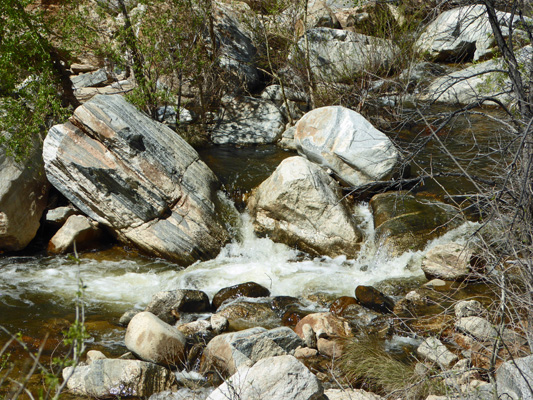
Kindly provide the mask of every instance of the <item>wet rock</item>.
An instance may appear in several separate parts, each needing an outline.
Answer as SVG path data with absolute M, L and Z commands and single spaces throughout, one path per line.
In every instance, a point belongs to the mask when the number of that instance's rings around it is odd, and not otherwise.
M 26 160 L 17 162 L 10 156 L 6 154 L 5 148 L 0 147 L 0 250 L 13 251 L 23 250 L 35 236 L 40 225 L 40 219 L 47 204 L 49 184 L 44 173 L 42 157 L 40 156 L 41 146 L 35 143 L 33 149 Z
M 356 186 L 379 180 L 385 180 L 391 177 L 399 157 L 398 151 L 386 135 L 376 129 L 362 116 L 356 112 L 340 106 L 330 106 L 316 109 L 304 115 L 296 124 L 295 143 L 299 154 L 322 166 L 332 170 L 334 177 L 348 186 Z
M 212 328 L 211 324 L 209 320 L 199 320 L 179 325 L 176 326 L 177 330 L 184 334 L 187 337 L 200 336 L 205 337 L 211 334 Z
M 223 373 L 233 374 L 243 365 L 249 366 L 261 359 L 292 352 L 299 346 L 303 346 L 303 341 L 289 328 L 283 327 L 274 329 L 267 331 L 266 329 L 257 327 L 238 332 L 223 334 L 216 337 L 209 342 L 204 352 L 204 357 L 202 361 L 202 370 L 212 369 L 213 368 Z
M 169 259 L 184 264 L 189 264 L 199 259 L 208 259 L 216 256 L 228 237 L 227 233 L 220 223 L 215 208 L 216 192 L 219 182 L 211 170 L 200 160 L 197 152 L 193 149 L 171 129 L 148 118 L 122 97 L 114 96 L 97 96 L 75 110 L 70 122 L 52 127 L 44 142 L 43 154 L 47 176 L 51 183 L 77 207 L 90 218 L 110 228 L 121 242 L 135 245 L 149 254 Z
M 98 226 L 99 224 L 81 215 L 72 215 L 52 238 L 49 243 L 47 248 L 48 254 L 62 254 L 73 251 L 74 243 L 76 244 L 76 250 L 83 250 L 98 247 L 105 236 L 105 232 Z
M 136 309 L 132 309 L 127 311 L 120 317 L 118 324 L 122 326 L 127 327 L 132 318 L 140 312 L 142 311 Z
M 459 301 L 454 307 L 454 311 L 457 318 L 476 316 L 481 317 L 485 312 L 485 310 L 479 301 L 475 300 L 465 300 L 463 301 Z
M 209 396 L 207 400 L 226 400 L 238 393 L 241 399 L 250 399 L 262 398 L 272 400 L 319 400 L 323 395 L 323 389 L 317 378 L 299 361 L 294 356 L 284 355 L 260 360 L 251 368 L 245 367 L 241 368 L 230 378 Z
M 285 243 L 314 255 L 327 255 L 332 257 L 344 255 L 354 259 L 359 250 L 362 235 L 357 227 L 348 204 L 343 200 L 341 191 L 336 182 L 319 167 L 302 157 L 291 157 L 282 161 L 273 174 L 254 191 L 248 202 L 248 207 L 254 220 L 254 229 L 261 236 L 268 235 L 273 241 Z
M 273 309 L 277 312 L 278 315 L 283 315 L 287 310 L 292 309 L 296 307 L 303 307 L 302 303 L 295 297 L 289 296 L 277 296 L 272 298 L 271 304 Z
M 290 309 L 283 314 L 282 319 L 282 323 L 284 326 L 295 327 L 301 319 L 302 319 L 313 312 L 304 310 L 297 309 Z
M 393 311 L 394 307 L 394 301 L 380 292 L 376 289 L 371 286 L 364 286 L 360 285 L 356 287 L 355 296 L 360 304 L 372 310 L 377 311 L 383 313 L 389 313 Z
M 336 315 L 341 316 L 348 306 L 357 304 L 357 300 L 353 297 L 347 296 L 342 296 L 335 300 L 331 305 L 329 311 L 330 312 Z
M 69 206 L 62 207 L 58 207 L 54 209 L 48 210 L 46 214 L 46 224 L 56 228 L 60 228 L 66 222 L 69 217 L 77 214 L 77 211 L 73 207 Z
M 260 98 L 256 98 L 245 96 L 236 98 L 225 96 L 222 100 L 222 107 L 217 118 L 216 124 L 211 132 L 211 140 L 216 144 L 234 144 L 238 145 L 267 144 L 276 142 L 280 137 L 285 128 L 286 120 L 281 109 L 271 101 Z
M 70 78 L 74 89 L 78 89 L 86 87 L 90 87 L 103 86 L 110 81 L 105 70 L 103 68 L 93 72 L 84 73 Z
M 533 356 L 530 356 L 519 358 L 503 363 L 497 371 L 496 374 L 496 381 L 499 397 L 504 398 L 507 396 L 518 399 L 525 399 L 532 398 L 533 394 L 532 389 L 531 382 L 533 382 Z
M 318 81 L 337 82 L 349 82 L 358 74 L 367 70 L 387 72 L 394 66 L 394 57 L 397 50 L 396 46 L 390 41 L 344 30 L 320 27 L 310 29 L 306 31 L 309 54 L 308 58 L 312 73 Z M 292 61 L 304 60 L 306 52 L 306 41 L 303 36 L 297 43 L 297 51 L 289 56 Z
M 258 298 L 259 297 L 266 297 L 270 296 L 270 291 L 266 288 L 254 282 L 248 282 L 239 284 L 221 289 L 214 296 L 212 302 L 212 308 L 216 310 L 226 301 L 242 297 Z
M 229 321 L 224 317 L 220 315 L 214 314 L 210 317 L 211 326 L 213 330 L 217 335 L 225 331 L 229 326 Z
M 67 367 L 63 371 L 63 379 L 67 380 L 67 387 L 71 393 L 97 398 L 118 397 L 146 397 L 158 392 L 169 389 L 176 382 L 173 373 L 166 368 L 153 364 L 136 360 L 106 359 L 95 360 L 88 366 Z
M 477 61 L 491 55 L 497 46 L 489 20 L 486 9 L 483 5 L 474 5 L 451 9 L 442 13 L 424 29 L 416 43 L 419 51 L 425 52 L 434 59 L 438 61 L 453 61 L 472 60 Z M 500 23 L 500 28 L 504 37 L 509 35 L 509 24 L 511 20 L 511 14 L 499 11 L 495 11 Z M 512 22 L 515 28 L 520 18 L 515 15 Z
M 330 313 L 315 313 L 307 316 L 298 323 L 295 328 L 295 333 L 302 338 L 304 337 L 303 330 L 303 325 L 309 324 L 315 333 L 317 338 L 324 337 L 341 337 L 352 336 L 351 328 L 348 322 L 344 319 L 336 316 Z
M 198 290 L 184 289 L 178 289 L 176 290 L 159 292 L 154 295 L 144 311 L 148 311 L 165 321 L 172 321 L 179 318 L 179 312 L 192 313 L 199 313 L 209 311 L 210 307 L 210 302 L 208 296 L 203 292 Z
M 468 278 L 471 272 L 470 260 L 472 259 L 472 251 L 467 248 L 463 245 L 456 243 L 449 243 L 436 246 L 427 252 L 422 262 L 421 268 L 428 279 L 441 279 L 447 281 L 460 281 Z
M 382 400 L 383 398 L 371 392 L 366 391 L 361 389 L 327 389 L 324 393 L 328 400 Z
M 447 348 L 441 341 L 433 337 L 430 337 L 425 339 L 417 349 L 417 353 L 421 356 L 437 364 L 443 368 L 448 369 L 452 364 L 458 360 L 458 357 L 450 351 Z
M 184 335 L 175 328 L 162 321 L 154 315 L 148 312 L 141 312 L 133 317 L 128 326 L 125 337 L 125 344 L 128 349 L 145 361 L 171 366 L 179 366 L 185 362 L 185 351 L 186 339 Z
M 440 236 L 463 223 L 463 218 L 459 210 L 452 206 L 445 204 L 427 196 L 410 194 L 406 192 L 389 192 L 373 196 L 370 202 L 374 219 L 376 245 L 383 246 L 393 255 L 399 255 L 407 251 L 415 251 L 423 249 L 429 241 Z
M 237 330 L 260 326 L 267 328 L 272 328 L 280 325 L 280 318 L 272 308 L 269 302 L 259 302 L 248 300 L 245 298 L 239 298 L 230 303 L 227 303 L 221 306 L 217 311 L 217 315 L 226 318 L 229 323 L 229 328 Z

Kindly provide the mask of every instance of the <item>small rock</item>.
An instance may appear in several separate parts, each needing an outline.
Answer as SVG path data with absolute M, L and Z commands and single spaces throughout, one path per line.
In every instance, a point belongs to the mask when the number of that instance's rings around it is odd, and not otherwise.
M 304 343 L 309 348 L 317 349 L 317 338 L 315 332 L 314 332 L 312 327 L 308 324 L 304 324 L 302 327 L 302 331 Z
M 361 389 L 329 389 L 324 392 L 328 400 L 382 400 L 383 398 L 371 392 L 366 391 Z
M 213 314 L 210 319 L 212 329 L 217 335 L 223 332 L 228 328 L 229 324 L 228 319 L 222 316 L 217 314 Z
M 76 76 L 72 76 L 71 79 L 74 89 L 78 89 L 86 87 L 91 87 L 102 86 L 107 83 L 109 79 L 105 70 L 103 68 L 93 72 L 84 73 Z
M 140 312 L 140 311 L 136 309 L 132 309 L 127 311 L 120 317 L 118 324 L 122 326 L 127 327 L 132 318 Z
M 250 297 L 254 298 L 261 297 L 266 297 L 270 296 L 270 291 L 266 288 L 254 282 L 248 282 L 244 283 L 225 288 L 222 289 L 215 294 L 212 301 L 212 306 L 215 311 L 222 305 L 222 303 L 230 299 L 234 299 L 240 297 Z
M 458 360 L 458 357 L 447 349 L 447 347 L 439 340 L 433 337 L 430 337 L 425 339 L 422 343 L 417 349 L 417 353 L 423 357 L 437 364 L 443 368 L 449 368 L 454 362 Z
M 338 359 L 341 355 L 343 351 L 342 345 L 338 342 L 334 340 L 330 340 L 323 338 L 319 338 L 317 341 L 317 348 L 319 353 L 329 358 Z
M 90 248 L 96 246 L 104 236 L 104 232 L 98 227 L 98 223 L 91 221 L 87 217 L 80 215 L 73 215 L 68 218 L 66 222 L 52 238 L 49 243 L 47 250 L 49 254 L 61 254 L 72 251 L 75 243 L 77 251 Z
M 101 359 L 106 359 L 107 357 L 101 352 L 97 350 L 91 350 L 87 352 L 86 357 L 86 363 L 89 365 L 94 361 Z
M 347 320 L 336 316 L 330 313 L 316 313 L 305 316 L 296 326 L 295 329 L 296 334 L 302 338 L 304 338 L 303 328 L 305 324 L 309 324 L 315 333 L 317 338 L 324 337 L 341 337 L 352 336 L 351 328 Z
M 304 347 L 298 347 L 294 352 L 294 356 L 299 359 L 304 358 L 308 358 L 316 356 L 318 354 L 318 350 L 314 348 Z
M 208 296 L 203 292 L 198 290 L 182 289 L 158 292 L 154 295 L 148 305 L 146 306 L 145 311 L 150 312 L 166 322 L 173 322 L 179 314 L 179 312 L 194 313 L 199 313 L 207 311 L 210 309 L 210 304 Z
M 463 245 L 456 243 L 447 243 L 449 244 L 439 245 L 427 252 L 423 260 L 421 267 L 428 279 L 441 279 L 447 281 L 460 281 L 466 279 L 471 272 L 470 261 L 472 257 L 472 251 L 468 249 Z
M 483 307 L 479 301 L 475 300 L 470 300 L 468 301 L 459 301 L 454 307 L 455 314 L 458 318 L 474 316 L 481 316 L 485 311 Z
M 186 339 L 184 335 L 175 328 L 162 321 L 150 312 L 141 312 L 133 317 L 128 326 L 125 337 L 125 344 L 128 349 L 144 360 L 159 364 L 174 366 L 178 366 L 185 362 L 185 351 Z
M 334 314 L 337 315 L 341 316 L 345 309 L 350 305 L 357 304 L 357 300 L 353 297 L 347 296 L 342 296 L 335 300 L 331 305 L 329 311 Z
M 209 334 L 212 329 L 211 324 L 209 320 L 199 320 L 184 324 L 179 325 L 175 328 L 186 336 L 189 337 L 196 335 L 201 335 L 205 336 Z
M 46 223 L 55 227 L 59 227 L 65 224 L 65 223 L 70 216 L 78 214 L 77 212 L 73 207 L 69 206 L 65 206 L 63 207 L 58 207 L 54 209 L 48 210 L 46 214 Z

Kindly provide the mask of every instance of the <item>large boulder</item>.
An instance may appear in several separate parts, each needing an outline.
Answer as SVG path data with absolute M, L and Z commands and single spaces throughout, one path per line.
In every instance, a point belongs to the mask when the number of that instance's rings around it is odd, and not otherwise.
M 228 236 L 226 231 L 220 224 L 215 210 L 216 192 L 219 182 L 213 173 L 199 158 L 198 153 L 171 129 L 150 119 L 119 95 L 108 96 L 98 96 L 76 109 L 69 122 L 52 127 L 44 143 L 43 153 L 47 176 L 52 184 L 78 208 L 94 220 L 110 228 L 121 241 L 135 245 L 149 254 L 170 259 L 183 264 L 189 264 L 199 259 L 215 258 Z
M 185 359 L 185 350 L 186 340 L 185 336 L 174 327 L 164 322 L 149 312 L 140 312 L 133 317 L 129 323 L 125 337 L 125 345 L 129 350 L 143 360 L 168 366 L 181 366 Z
M 286 243 L 314 255 L 327 255 L 332 257 L 343 255 L 354 258 L 358 253 L 362 236 L 353 218 L 347 203 L 343 201 L 341 191 L 337 184 L 323 169 L 302 157 L 291 157 L 283 161 L 271 176 L 260 185 L 252 195 L 248 205 L 254 220 L 254 229 L 261 235 L 268 235 L 273 241 Z
M 307 58 L 313 75 L 318 81 L 337 82 L 350 82 L 359 74 L 365 71 L 376 73 L 389 71 L 394 65 L 394 58 L 397 50 L 394 44 L 390 41 L 344 30 L 321 27 L 310 29 L 305 33 L 309 52 L 307 57 L 306 40 L 303 36 L 297 43 L 297 49 L 290 57 L 292 63 L 305 65 Z
M 486 9 L 484 5 L 470 5 L 449 10 L 442 13 L 426 27 L 416 42 L 416 46 L 421 52 L 425 52 L 434 59 L 438 61 L 479 60 L 490 55 L 496 46 L 495 40 Z M 496 11 L 500 24 L 500 28 L 504 37 L 508 37 L 509 33 L 508 27 L 512 17 L 510 13 Z M 514 15 L 512 25 L 515 26 L 520 20 L 519 15 Z
M 282 111 L 273 101 L 261 98 L 256 98 L 245 96 L 239 98 L 235 97 L 225 96 L 222 100 L 222 107 L 220 111 L 215 125 L 211 132 L 211 140 L 216 144 L 236 144 L 241 145 L 274 143 L 279 139 L 285 128 L 286 119 Z
M 323 389 L 316 376 L 312 373 L 299 361 L 291 355 L 283 355 L 267 358 L 260 361 L 250 368 L 243 366 L 236 373 L 209 395 L 208 400 L 224 400 L 237 398 L 245 400 L 260 400 L 264 399 L 275 400 L 317 400 L 323 398 Z
M 329 106 L 316 109 L 304 115 L 297 123 L 294 138 L 298 153 L 325 168 L 331 169 L 335 177 L 348 186 L 356 186 L 379 180 L 388 179 L 392 174 L 399 158 L 398 151 L 386 135 L 375 128 L 365 118 L 355 111 L 339 106 Z
M 502 58 L 498 58 L 476 64 L 464 69 L 459 70 L 440 77 L 434 80 L 430 84 L 419 97 L 420 100 L 441 103 L 449 105 L 465 105 L 477 103 L 484 98 L 493 98 L 507 105 L 512 105 L 516 101 L 516 97 L 512 91 L 512 84 L 506 70 L 505 64 Z M 527 46 L 516 52 L 516 57 L 519 64 L 526 64 L 531 57 L 533 50 L 531 46 Z M 490 102 L 486 104 L 494 104 Z
M 25 161 L 17 161 L 6 153 L 5 148 L 0 148 L 0 250 L 17 251 L 26 247 L 35 236 L 39 227 L 42 214 L 47 204 L 49 184 L 44 173 L 44 166 L 40 152 L 40 146 L 35 145 L 34 149 Z
M 429 241 L 438 237 L 450 230 L 459 226 L 464 221 L 459 210 L 452 206 L 438 201 L 433 198 L 420 195 L 415 195 L 401 191 L 399 192 L 389 192 L 373 196 L 370 202 L 374 220 L 376 245 L 385 246 L 391 255 L 398 255 L 410 250 L 415 251 L 423 249 Z
M 111 359 L 98 359 L 85 366 L 68 367 L 63 370 L 63 379 L 67 380 L 67 387 L 73 394 L 87 396 L 92 398 L 131 397 L 147 397 L 155 393 L 170 389 L 175 383 L 175 377 L 171 371 L 161 366 L 146 362 L 135 360 Z
M 232 375 L 242 366 L 251 366 L 259 360 L 268 357 L 290 353 L 300 346 L 303 346 L 303 342 L 289 327 L 281 327 L 270 330 L 258 327 L 236 332 L 228 333 L 217 336 L 211 340 L 204 351 L 202 365 L 202 370 L 215 369 L 221 373 Z

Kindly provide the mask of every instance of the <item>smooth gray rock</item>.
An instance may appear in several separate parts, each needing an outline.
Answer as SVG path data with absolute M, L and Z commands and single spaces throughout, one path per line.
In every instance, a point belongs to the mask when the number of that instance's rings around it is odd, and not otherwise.
M 488 341 L 497 339 L 498 333 L 494 327 L 489 321 L 483 318 L 476 316 L 471 316 L 469 317 L 464 317 L 457 320 L 455 324 L 456 328 L 460 331 L 468 334 L 479 340 L 484 341 Z
M 40 219 L 47 205 L 48 193 L 50 186 L 44 173 L 44 165 L 40 154 L 41 148 L 36 142 L 26 161 L 17 162 L 12 157 L 7 155 L 4 148 L 0 148 L 0 250 L 14 251 L 23 250 L 35 236 L 40 225 Z
M 417 353 L 423 357 L 437 364 L 443 368 L 448 369 L 452 364 L 458 360 L 458 356 L 457 356 L 450 351 L 448 349 L 441 341 L 436 338 L 432 337 L 428 337 L 423 341 L 417 349 Z
M 259 361 L 251 368 L 245 366 L 239 369 L 236 373 L 209 395 L 208 400 L 225 400 L 237 398 L 244 400 L 260 400 L 264 399 L 275 400 L 317 400 L 323 397 L 323 389 L 317 378 L 299 361 L 295 357 L 288 355 L 267 358 Z
M 63 225 L 71 215 L 77 215 L 77 211 L 73 207 L 69 206 L 65 206 L 63 207 L 56 207 L 58 208 L 48 210 L 46 214 L 46 223 L 54 226 L 59 227 Z
M 61 254 L 73 251 L 74 243 L 76 244 L 76 250 L 82 250 L 93 247 L 98 246 L 99 242 L 105 235 L 96 222 L 90 220 L 86 217 L 81 215 L 72 215 L 51 239 L 48 245 L 47 250 L 49 254 Z
M 388 71 L 394 64 L 394 56 L 397 51 L 396 46 L 390 41 L 344 30 L 321 27 L 310 29 L 306 32 L 309 49 L 309 65 L 316 80 L 330 82 L 344 82 L 352 80 L 363 71 L 371 71 L 375 73 L 379 71 Z M 305 55 L 306 53 L 305 40 L 303 36 L 297 43 L 297 51 L 289 56 L 292 62 L 304 64 Z
M 128 325 L 125 336 L 125 344 L 128 349 L 142 359 L 151 362 L 168 366 L 180 366 L 185 360 L 185 350 L 186 340 L 185 336 L 174 327 L 167 324 L 149 312 L 142 312 L 135 315 L 131 320 Z
M 302 157 L 291 157 L 282 161 L 273 174 L 255 190 L 249 200 L 248 207 L 253 218 L 255 231 L 261 235 L 268 235 L 272 240 L 294 246 L 311 254 L 332 256 L 344 255 L 354 259 L 359 250 L 362 236 L 352 216 L 352 212 L 342 198 L 340 187 L 323 169 Z
M 177 392 L 166 391 L 152 395 L 148 400 L 204 400 L 210 395 L 213 390 L 212 388 L 200 388 L 194 389 L 184 388 L 180 388 Z
M 425 28 L 415 44 L 421 52 L 426 52 L 437 61 L 453 61 L 472 58 L 475 62 L 489 55 L 497 46 L 486 10 L 485 5 L 470 5 L 449 10 L 442 13 Z M 504 37 L 508 37 L 509 33 L 508 25 L 511 19 L 511 13 L 496 11 Z M 520 19 L 515 14 L 512 24 L 515 28 Z
M 298 346 L 303 346 L 303 341 L 289 327 L 282 327 L 269 330 L 257 327 L 237 332 L 224 334 L 217 336 L 211 340 L 204 351 L 204 369 L 211 368 L 215 368 L 220 371 L 224 371 L 230 375 L 234 374 L 240 366 L 250 366 L 259 360 L 268 357 L 290 353 L 295 350 Z
M 449 243 L 436 246 L 426 253 L 422 263 L 421 267 L 428 279 L 441 279 L 447 281 L 458 281 L 466 279 L 470 275 L 471 271 L 470 261 L 472 257 L 472 251 L 463 245 L 456 243 Z
M 304 115 L 296 124 L 295 143 L 299 154 L 324 167 L 332 170 L 335 177 L 348 186 L 356 186 L 378 180 L 384 180 L 390 177 L 399 159 L 398 151 L 386 135 L 375 128 L 365 118 L 355 111 L 339 106 L 329 106 L 316 109 Z
M 246 96 L 240 97 L 233 97 L 225 96 L 222 100 L 222 108 L 219 113 L 215 127 L 211 130 L 211 140 L 216 144 L 238 144 L 242 145 L 253 144 L 265 144 L 277 142 L 285 127 L 286 120 L 281 109 L 271 101 L 260 98 L 255 98 Z
M 169 127 L 151 120 L 120 96 L 116 95 L 107 96 L 99 95 L 76 109 L 70 122 L 52 127 L 44 143 L 43 154 L 47 176 L 51 183 L 79 209 L 92 219 L 110 228 L 121 242 L 134 245 L 149 254 L 165 258 L 184 264 L 189 264 L 199 259 L 209 259 L 215 257 L 228 238 L 227 232 L 220 223 L 215 209 L 216 193 L 219 183 L 212 171 L 200 160 L 197 152 Z
M 106 71 L 103 68 L 93 72 L 84 73 L 76 76 L 71 76 L 71 81 L 74 89 L 78 89 L 86 87 L 91 87 L 102 86 L 109 81 Z
M 99 359 L 93 361 L 89 366 L 66 367 L 63 371 L 63 379 L 68 379 L 67 384 L 69 391 L 75 394 L 98 398 L 119 397 L 146 397 L 158 392 L 169 389 L 175 382 L 175 378 L 171 371 L 158 365 L 136 360 L 106 359 Z
M 533 355 L 529 356 L 508 361 L 507 361 L 500 366 L 496 373 L 496 379 L 498 394 L 502 398 L 506 398 L 505 394 L 516 400 L 520 399 L 524 400 L 533 398 Z
M 419 97 L 420 100 L 452 105 L 466 105 L 476 103 L 486 97 L 495 98 L 507 105 L 512 105 L 515 100 L 515 96 L 512 90 L 512 85 L 507 73 L 498 71 L 505 71 L 505 66 L 502 59 L 498 58 L 476 64 L 464 69 L 447 74 L 432 81 Z M 516 57 L 519 64 L 526 63 L 531 56 L 533 51 L 530 45 L 516 52 Z

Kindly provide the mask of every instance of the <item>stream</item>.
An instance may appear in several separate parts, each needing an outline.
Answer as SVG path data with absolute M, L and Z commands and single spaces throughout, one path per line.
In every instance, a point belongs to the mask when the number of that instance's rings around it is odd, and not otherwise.
M 424 254 L 436 245 L 453 241 L 464 241 L 479 225 L 473 220 L 429 243 L 424 250 L 405 253 L 398 257 L 391 258 L 374 245 L 372 216 L 367 203 L 358 203 L 352 211 L 362 220 L 365 243 L 357 259 L 320 257 L 312 258 L 286 246 L 254 235 L 249 215 L 235 209 L 234 238 L 214 260 L 198 262 L 187 268 L 162 260 L 144 257 L 134 250 L 118 246 L 102 251 L 81 254 L 78 261 L 68 256 L 0 256 L 0 306 L 1 324 L 12 333 L 19 332 L 28 342 L 30 349 L 37 349 L 46 333 L 50 331 L 49 346 L 45 347 L 44 356 L 54 356 L 62 333 L 74 319 L 74 301 L 81 290 L 89 335 L 88 348 L 101 350 L 109 356 L 118 356 L 126 351 L 123 343 L 124 329 L 117 324 L 120 314 L 131 308 L 142 309 L 156 292 L 181 288 L 198 289 L 207 293 L 210 298 L 221 288 L 249 281 L 254 281 L 270 289 L 272 295 L 288 295 L 302 298 L 320 292 L 341 296 L 353 296 L 356 285 L 372 285 L 390 278 L 423 277 L 420 265 Z M 215 172 L 222 182 L 226 194 L 221 194 L 231 208 L 235 200 L 238 206 L 250 190 L 266 179 L 283 159 L 295 154 L 270 146 L 244 148 L 224 147 L 211 147 L 200 151 L 200 156 Z M 480 116 L 469 120 L 457 120 L 452 131 L 447 131 L 445 139 L 449 150 L 458 157 L 461 165 L 470 172 L 483 177 L 491 177 L 495 165 L 493 149 L 498 135 L 497 125 Z M 414 175 L 422 173 L 422 169 L 444 172 L 457 171 L 457 167 L 433 141 L 414 160 L 412 171 Z M 472 193 L 473 187 L 460 178 L 443 178 L 438 186 L 431 183 L 414 189 L 438 195 Z M 415 126 L 404 132 L 399 132 L 396 142 L 406 147 L 415 140 L 423 140 L 423 130 Z M 0 345 L 9 338 L 5 332 L 0 332 Z M 21 360 L 24 356 L 23 352 L 15 352 Z

